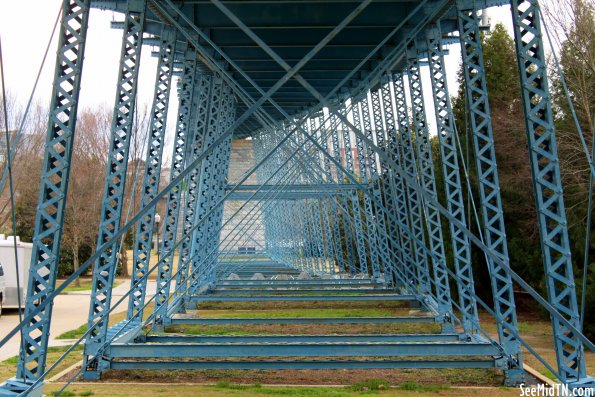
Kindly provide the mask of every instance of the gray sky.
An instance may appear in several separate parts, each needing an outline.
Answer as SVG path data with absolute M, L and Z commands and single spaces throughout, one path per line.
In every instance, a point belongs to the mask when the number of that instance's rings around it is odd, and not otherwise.
M 0 34 L 2 41 L 7 88 L 20 103 L 25 103 L 29 96 L 45 50 L 54 22 L 62 1 L 58 0 L 30 0 L 26 1 L 0 0 Z M 82 81 L 81 106 L 85 107 L 103 104 L 113 106 L 120 48 L 121 31 L 110 29 L 110 21 L 122 19 L 120 15 L 111 12 L 93 9 L 91 15 Z M 139 81 L 138 104 L 151 103 L 157 60 L 150 56 L 151 49 L 145 46 L 143 50 Z M 56 45 L 54 40 L 35 97 L 45 105 L 49 104 L 55 59 Z M 458 45 L 449 46 L 450 53 L 446 58 L 449 85 L 453 94 L 456 86 L 456 72 L 459 66 L 460 50 Z M 503 22 L 512 33 L 509 6 L 492 8 L 489 12 L 492 23 Z M 430 125 L 434 125 L 429 83 L 424 88 Z M 170 106 L 170 117 L 177 108 L 177 102 L 173 97 Z M 429 77 L 427 66 L 421 70 L 425 78 Z M 173 120 L 171 116 L 169 126 L 172 127 Z M 26 24 L 24 18 L 25 14 L 27 19 Z

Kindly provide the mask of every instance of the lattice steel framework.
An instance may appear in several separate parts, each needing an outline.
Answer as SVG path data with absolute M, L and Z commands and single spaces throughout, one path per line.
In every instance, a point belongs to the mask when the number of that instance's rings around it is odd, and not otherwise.
M 120 60 L 120 69 L 116 92 L 116 97 L 111 128 L 111 139 L 108 157 L 97 246 L 101 247 L 113 238 L 114 234 L 119 231 L 120 227 L 128 167 L 129 151 L 133 133 L 139 68 L 145 18 L 146 2 L 130 3 L 130 8 L 125 15 Z M 89 365 L 86 361 L 89 356 L 97 354 L 99 347 L 105 343 L 108 329 L 108 318 L 105 313 L 110 308 L 112 292 L 119 254 L 117 241 L 103 251 L 93 270 L 93 277 L 90 314 L 88 321 L 88 328 L 92 329 L 85 345 L 85 366 Z
M 548 295 L 545 301 L 510 268 L 477 9 L 499 1 L 449 0 L 312 2 L 312 12 L 303 12 L 300 0 L 239 2 L 162 0 L 64 0 L 55 76 L 45 148 L 20 354 L 16 378 L 0 385 L 0 395 L 41 395 L 40 383 L 44 381 L 53 299 L 64 287 L 55 288 L 90 4 L 123 13 L 123 35 L 96 253 L 72 277 L 92 268 L 93 281 L 82 371 L 87 378 L 98 378 L 106 369 L 459 368 L 497 368 L 505 371 L 507 385 L 524 381 L 520 343 L 541 359 L 519 333 L 514 296 L 513 279 L 551 314 L 559 380 L 573 387 L 593 387 L 593 379 L 586 375 L 583 346 L 595 347 L 581 332 L 542 37 L 537 0 L 511 0 L 515 38 Z M 410 301 L 428 313 L 421 316 L 342 318 L 207 318 L 178 315 L 203 303 L 215 301 Z M 169 324 L 343 324 L 362 323 L 438 323 L 443 332 L 425 335 L 168 335 Z M 142 43 L 158 46 L 158 61 L 139 211 L 123 226 L 122 211 L 130 157 Z M 469 116 L 481 210 L 481 234 L 475 235 L 467 217 L 457 129 L 450 102 L 444 58 L 446 43 L 453 44 L 456 30 L 462 50 L 465 99 Z M 136 226 L 132 273 L 129 293 L 114 303 L 111 289 L 118 264 L 119 241 Z M 169 184 L 160 187 L 172 77 L 178 77 L 179 105 L 173 139 Z M 494 305 L 485 304 L 475 293 L 471 243 L 485 253 Z M 228 179 L 234 138 L 251 137 L 254 159 L 235 184 Z M 424 101 L 421 69 L 428 64 L 442 175 L 437 179 L 428 119 L 430 101 Z M 165 213 L 158 262 L 150 266 L 157 203 L 165 200 Z M 497 341 L 480 327 L 477 304 L 493 314 L 498 332 Z M 113 306 L 128 301 L 127 319 L 108 328 Z M 156 294 L 148 294 L 148 276 L 156 271 Z M 453 267 L 448 266 L 445 239 L 451 238 Z M 333 26 L 321 38 L 318 26 Z M 450 286 L 456 287 L 457 301 L 451 299 Z M 19 330 L 15 329 L 2 339 L 2 345 Z M 250 242 L 253 252 L 238 251 Z M 356 293 L 335 296 L 336 289 Z M 153 313 L 145 313 L 146 306 L 154 302 Z M 438 197 L 443 188 L 446 206 Z M 255 174 L 256 185 L 246 182 Z
M 46 139 L 34 233 L 32 256 L 26 298 L 25 317 L 34 316 L 22 327 L 23 342 L 19 357 L 17 378 L 26 382 L 36 380 L 45 370 L 53 301 L 47 301 L 49 295 L 54 291 L 59 260 L 69 178 L 74 140 L 82 70 L 89 16 L 89 0 L 72 0 L 63 2 L 53 88 Z
M 533 176 L 534 188 L 544 267 L 549 302 L 577 328 L 580 324 L 564 201 L 551 99 L 548 86 L 547 70 L 541 28 L 541 16 L 538 2 L 512 0 L 512 10 L 515 39 L 527 133 L 529 142 L 531 170 Z M 582 343 L 571 330 L 556 317 L 552 317 L 552 322 L 557 358 L 558 369 L 564 382 L 579 382 L 585 379 L 586 373 Z

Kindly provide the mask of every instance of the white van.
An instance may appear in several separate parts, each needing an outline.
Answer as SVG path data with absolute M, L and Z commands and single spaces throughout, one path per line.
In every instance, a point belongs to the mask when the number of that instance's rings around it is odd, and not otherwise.
M 2 263 L 0 261 L 0 318 L 2 314 L 2 310 L 4 299 L 5 293 L 4 295 L 5 290 L 5 286 L 6 284 L 4 271 Z
M 17 283 L 17 272 L 15 258 L 14 237 L 0 234 L 0 275 L 0 292 L 2 292 L 2 306 L 6 309 L 19 309 L 19 297 L 22 306 L 24 306 L 32 249 L 32 243 L 22 242 L 18 236 L 16 238 L 16 247 L 18 262 L 18 279 L 19 283 Z

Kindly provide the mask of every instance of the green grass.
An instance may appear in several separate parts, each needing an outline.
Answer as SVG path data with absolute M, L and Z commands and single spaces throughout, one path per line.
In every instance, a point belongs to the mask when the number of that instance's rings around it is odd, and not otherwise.
M 427 384 L 421 385 L 414 381 L 407 381 L 398 386 L 398 389 L 402 390 L 411 391 L 424 392 L 428 392 L 437 393 L 443 390 L 450 388 L 450 385 L 446 384 L 442 385 L 434 384 Z
M 339 388 L 324 387 L 308 388 L 278 387 L 270 387 L 264 388 L 259 384 L 254 384 L 250 385 L 244 384 L 236 384 L 226 381 L 222 381 L 210 387 L 218 390 L 225 391 L 225 395 L 231 395 L 246 396 L 244 395 L 256 396 L 260 395 L 265 396 L 280 396 L 303 397 L 352 397 L 372 394 L 377 395 L 375 391 L 382 390 L 382 387 L 374 389 L 367 389 L 355 390 L 351 387 Z
M 60 393 L 56 392 L 54 395 L 54 396 L 67 397 L 72 397 L 77 395 L 78 394 L 74 392 L 69 390 L 65 390 Z
M 370 379 L 365 381 L 359 382 L 351 386 L 351 389 L 355 391 L 360 391 L 385 390 L 390 388 L 390 384 L 388 381 L 380 379 Z
M 79 327 L 75 329 L 67 331 L 59 335 L 56 339 L 78 339 L 84 335 L 87 330 L 87 324 L 84 324 Z
M 79 278 L 80 286 L 75 286 L 74 281 L 63 290 L 63 293 L 73 292 L 90 291 L 92 288 L 92 278 Z M 57 280 L 57 287 L 58 287 L 67 280 Z M 112 285 L 112 289 L 116 287 L 121 283 L 117 281 Z
M 81 360 L 82 357 L 81 352 L 83 346 L 79 345 L 48 375 L 50 377 L 71 366 Z M 16 373 L 16 368 L 18 361 L 18 357 L 15 356 L 0 362 L 0 379 L 4 380 L 13 377 Z M 47 351 L 47 359 L 48 367 L 54 363 L 69 347 L 50 347 Z

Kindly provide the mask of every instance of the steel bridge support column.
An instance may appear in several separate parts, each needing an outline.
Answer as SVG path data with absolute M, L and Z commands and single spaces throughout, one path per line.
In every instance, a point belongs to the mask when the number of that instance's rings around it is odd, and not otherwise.
M 415 141 L 418 164 L 420 185 L 434 200 L 438 200 L 437 191 L 435 181 L 434 168 L 428 130 L 419 65 L 419 55 L 416 47 L 415 54 L 409 57 L 407 69 L 409 81 L 409 86 L 412 104 L 412 111 L 413 123 L 416 137 Z M 432 259 L 436 296 L 438 300 L 440 314 L 452 316 L 452 306 L 445 253 L 444 248 L 440 213 L 432 203 L 422 200 L 425 208 L 425 218 L 430 244 L 430 248 L 435 255 Z M 447 332 L 454 331 L 453 319 L 447 319 L 443 323 L 443 331 Z
M 545 275 L 549 303 L 580 330 L 580 325 L 567 224 L 551 100 L 548 85 L 547 71 L 541 27 L 541 17 L 538 0 L 512 0 L 512 11 L 515 41 L 519 70 L 526 129 L 528 135 L 530 159 Z M 584 385 L 595 387 L 595 379 L 587 376 L 582 342 L 557 317 L 551 316 L 558 371 L 562 382 L 577 387 Z
M 336 197 L 333 197 L 328 200 L 330 213 L 332 220 L 333 240 L 335 244 L 334 248 L 338 265 L 341 272 L 347 272 L 347 265 L 345 261 L 346 254 L 342 242 L 340 230 L 341 218 L 337 209 L 337 207 L 341 205 L 341 199 L 343 198 L 343 194 L 341 194 Z M 331 119 L 331 139 L 333 156 L 338 162 L 342 162 L 340 148 L 339 137 L 341 133 L 338 129 L 338 118 L 334 115 Z M 334 181 L 339 184 L 341 183 L 339 170 L 335 168 L 335 174 Z
M 379 252 L 377 222 L 375 220 L 375 206 L 369 195 L 364 194 L 364 206 L 366 217 L 366 225 L 370 249 L 370 253 L 372 274 L 374 278 L 380 278 L 381 261 Z M 378 175 L 375 152 L 368 148 L 362 144 L 363 154 L 362 158 L 363 162 L 359 165 L 363 176 L 362 183 L 369 183 L 373 185 L 368 188 L 376 200 L 380 200 L 380 195 L 375 186 Z M 361 120 L 363 124 L 363 129 L 367 138 L 373 141 L 373 134 L 368 99 L 366 95 L 359 104 L 360 108 Z
M 197 204 L 199 198 L 200 168 L 198 165 L 188 176 L 186 180 L 187 190 L 186 195 L 182 229 L 182 234 L 185 238 L 182 241 L 179 248 L 178 271 L 178 275 L 176 278 L 176 295 L 180 297 L 178 306 L 179 310 L 184 310 L 183 300 L 186 295 L 188 284 L 188 277 L 191 264 L 191 253 L 192 239 L 188 237 L 194 225 L 195 215 Z M 204 146 L 205 132 L 207 121 L 208 110 L 211 98 L 211 76 L 203 73 L 199 71 L 199 81 L 195 83 L 194 92 L 194 97 L 198 96 L 196 103 L 193 101 L 192 105 L 195 111 L 191 113 L 190 122 L 193 138 L 189 163 L 194 161 L 202 153 Z
M 177 236 L 181 202 L 182 184 L 172 188 L 168 194 L 162 235 L 163 239 L 160 249 L 161 255 L 164 259 L 159 263 L 156 284 L 156 296 L 154 304 L 154 327 L 162 327 L 164 318 L 167 311 L 169 298 L 174 255 L 168 255 L 172 250 L 176 242 Z M 197 53 L 192 49 L 187 49 L 185 54 L 183 75 L 180 81 L 179 94 L 179 105 L 172 159 L 170 183 L 183 171 L 186 161 L 186 157 L 190 154 L 188 148 L 192 143 L 194 129 L 190 128 L 190 114 L 195 94 L 194 87 L 196 76 Z
M 388 169 L 388 173 L 387 177 L 390 178 L 389 189 L 386 195 L 386 204 L 387 208 L 395 208 L 394 212 L 398 221 L 403 227 L 399 226 L 396 222 L 389 220 L 389 231 L 401 248 L 393 247 L 393 249 L 400 249 L 400 257 L 402 269 L 400 270 L 406 283 L 410 285 L 414 285 L 417 278 L 416 273 L 416 269 L 413 257 L 413 248 L 411 239 L 408 233 L 411 229 L 409 219 L 406 195 L 404 188 L 403 177 L 396 170 Z M 385 123 L 388 142 L 388 147 L 391 159 L 401 168 L 401 162 L 396 123 L 389 83 L 385 85 L 381 88 Z M 392 282 L 395 287 L 398 283 L 395 271 L 392 277 Z M 389 79 L 391 83 L 393 79 Z
M 447 204 L 447 208 L 450 214 L 463 225 L 467 225 L 463 197 L 463 190 L 461 184 L 453 116 L 444 66 L 440 26 L 436 25 L 435 29 L 429 35 L 427 42 L 429 63 L 436 119 L 442 162 L 442 167 Z M 463 229 L 449 221 L 452 242 L 455 272 L 459 279 L 457 283 L 460 309 L 462 314 L 462 327 L 467 332 L 476 332 L 479 325 L 476 301 L 474 297 L 475 292 L 471 258 L 470 242 Z
M 55 69 L 54 80 L 42 169 L 31 260 L 25 304 L 25 316 L 30 316 L 47 298 L 54 290 L 60 253 L 61 242 L 76 121 L 81 78 L 89 14 L 89 0 L 63 0 L 62 15 Z M 23 325 L 16 379 L 10 380 L 0 386 L 0 390 L 19 393 L 27 389 L 41 377 L 45 371 L 53 302 L 50 302 Z M 29 392 L 29 396 L 42 396 L 42 382 Z
M 391 233 L 389 228 L 390 222 L 387 222 L 384 212 L 377 209 L 375 215 L 377 222 L 379 246 L 383 267 L 384 276 L 387 280 L 391 274 L 397 270 L 402 272 L 403 268 L 402 263 L 402 251 L 401 246 L 390 247 L 387 236 Z M 374 155 L 374 165 L 373 169 L 377 179 L 373 182 L 374 186 L 374 193 L 380 203 L 384 203 L 387 209 L 395 215 L 394 210 L 394 206 L 389 202 L 392 197 L 390 190 L 390 179 L 388 179 L 388 168 L 385 161 L 380 159 L 381 172 L 378 174 L 378 168 L 376 164 L 376 155 Z M 381 94 L 379 90 L 371 91 L 371 100 L 373 114 L 376 142 L 377 146 L 385 150 L 387 141 L 386 132 L 383 121 Z M 389 251 L 391 248 L 395 249 L 395 257 L 400 264 L 396 264 L 390 259 L 391 255 Z
M 410 180 L 418 180 L 416 163 L 414 150 L 411 141 L 410 119 L 408 113 L 403 76 L 402 73 L 394 76 L 394 88 L 398 121 L 398 128 L 400 140 L 400 155 L 402 159 L 402 165 L 405 173 Z M 406 197 L 411 228 L 414 238 L 426 245 L 422 214 L 421 201 L 417 189 L 408 183 L 404 183 L 406 191 Z M 417 272 L 416 279 L 418 283 L 420 292 L 424 294 L 431 294 L 431 289 L 429 271 L 427 257 L 424 251 L 424 247 L 417 243 L 415 245 L 415 264 Z
M 191 251 L 192 269 L 190 277 L 190 295 L 194 294 L 199 287 L 203 285 L 206 281 L 210 282 L 214 273 L 214 264 L 206 259 L 207 251 L 206 246 L 209 239 L 214 233 L 214 226 L 217 210 L 213 209 L 220 182 L 220 172 L 226 175 L 227 170 L 223 170 L 222 160 L 227 152 L 227 148 L 232 142 L 228 139 L 218 145 L 202 162 L 200 174 L 200 185 L 194 224 L 202 223 L 194 232 Z M 205 148 L 209 147 L 225 131 L 227 118 L 231 110 L 229 96 L 230 87 L 218 76 L 213 76 L 211 81 L 212 87 L 212 97 L 208 112 L 208 119 L 206 127 Z
M 152 112 L 151 130 L 149 136 L 145 165 L 141 203 L 141 207 L 145 207 L 154 198 L 158 191 L 161 174 L 161 169 L 171 82 L 175 50 L 175 32 L 164 28 L 162 32 L 160 53 L 157 71 Z M 131 283 L 131 290 L 127 315 L 127 319 L 142 322 L 143 308 L 146 294 L 147 274 L 149 266 L 156 208 L 142 218 L 139 222 L 136 234 Z
M 119 231 L 126 184 L 127 170 L 134 117 L 145 13 L 146 1 L 128 3 L 129 8 L 125 16 L 115 103 L 111 127 L 111 139 L 108 157 L 98 235 L 97 247 L 101 247 Z M 93 268 L 93 276 L 88 323 L 88 327 L 91 331 L 86 339 L 83 366 L 85 379 L 99 378 L 100 362 L 98 354 L 106 342 L 109 316 L 105 313 L 110 309 L 113 285 L 118 261 L 118 244 L 114 243 L 111 247 L 104 250 Z M 121 266 L 128 266 L 124 262 Z M 96 359 L 90 362 L 91 357 Z
M 489 105 L 478 18 L 476 9 L 465 7 L 464 3 L 458 2 L 458 21 L 462 51 L 466 98 L 470 114 L 471 127 L 473 136 L 474 154 L 478 174 L 485 243 L 507 266 L 502 266 L 487 256 L 486 260 L 491 277 L 491 284 L 500 343 L 509 359 L 505 383 L 511 385 L 522 382 L 524 377 L 522 367 L 520 343 L 516 337 L 510 333 L 509 329 L 518 330 L 516 311 L 511 275 L 508 271 L 509 262 L 496 159 L 490 109 Z
M 354 273 L 357 272 L 368 274 L 367 263 L 367 257 L 362 218 L 358 191 L 354 189 L 346 199 L 348 203 L 347 208 L 351 209 L 353 216 L 353 229 L 355 233 L 355 242 L 358 262 L 356 266 L 355 261 L 349 265 L 354 267 Z M 350 131 L 342 122 L 344 132 L 343 139 L 345 150 L 346 170 L 355 175 L 355 170 L 354 159 L 351 142 Z M 338 111 L 343 117 L 347 117 L 347 111 L 343 103 Z M 358 160 L 362 154 L 358 149 L 362 146 L 355 144 L 358 151 Z M 354 108 L 353 115 L 355 120 L 357 113 Z M 359 128 L 359 122 L 354 122 L 355 126 Z M 359 113 L 356 119 L 359 120 Z

